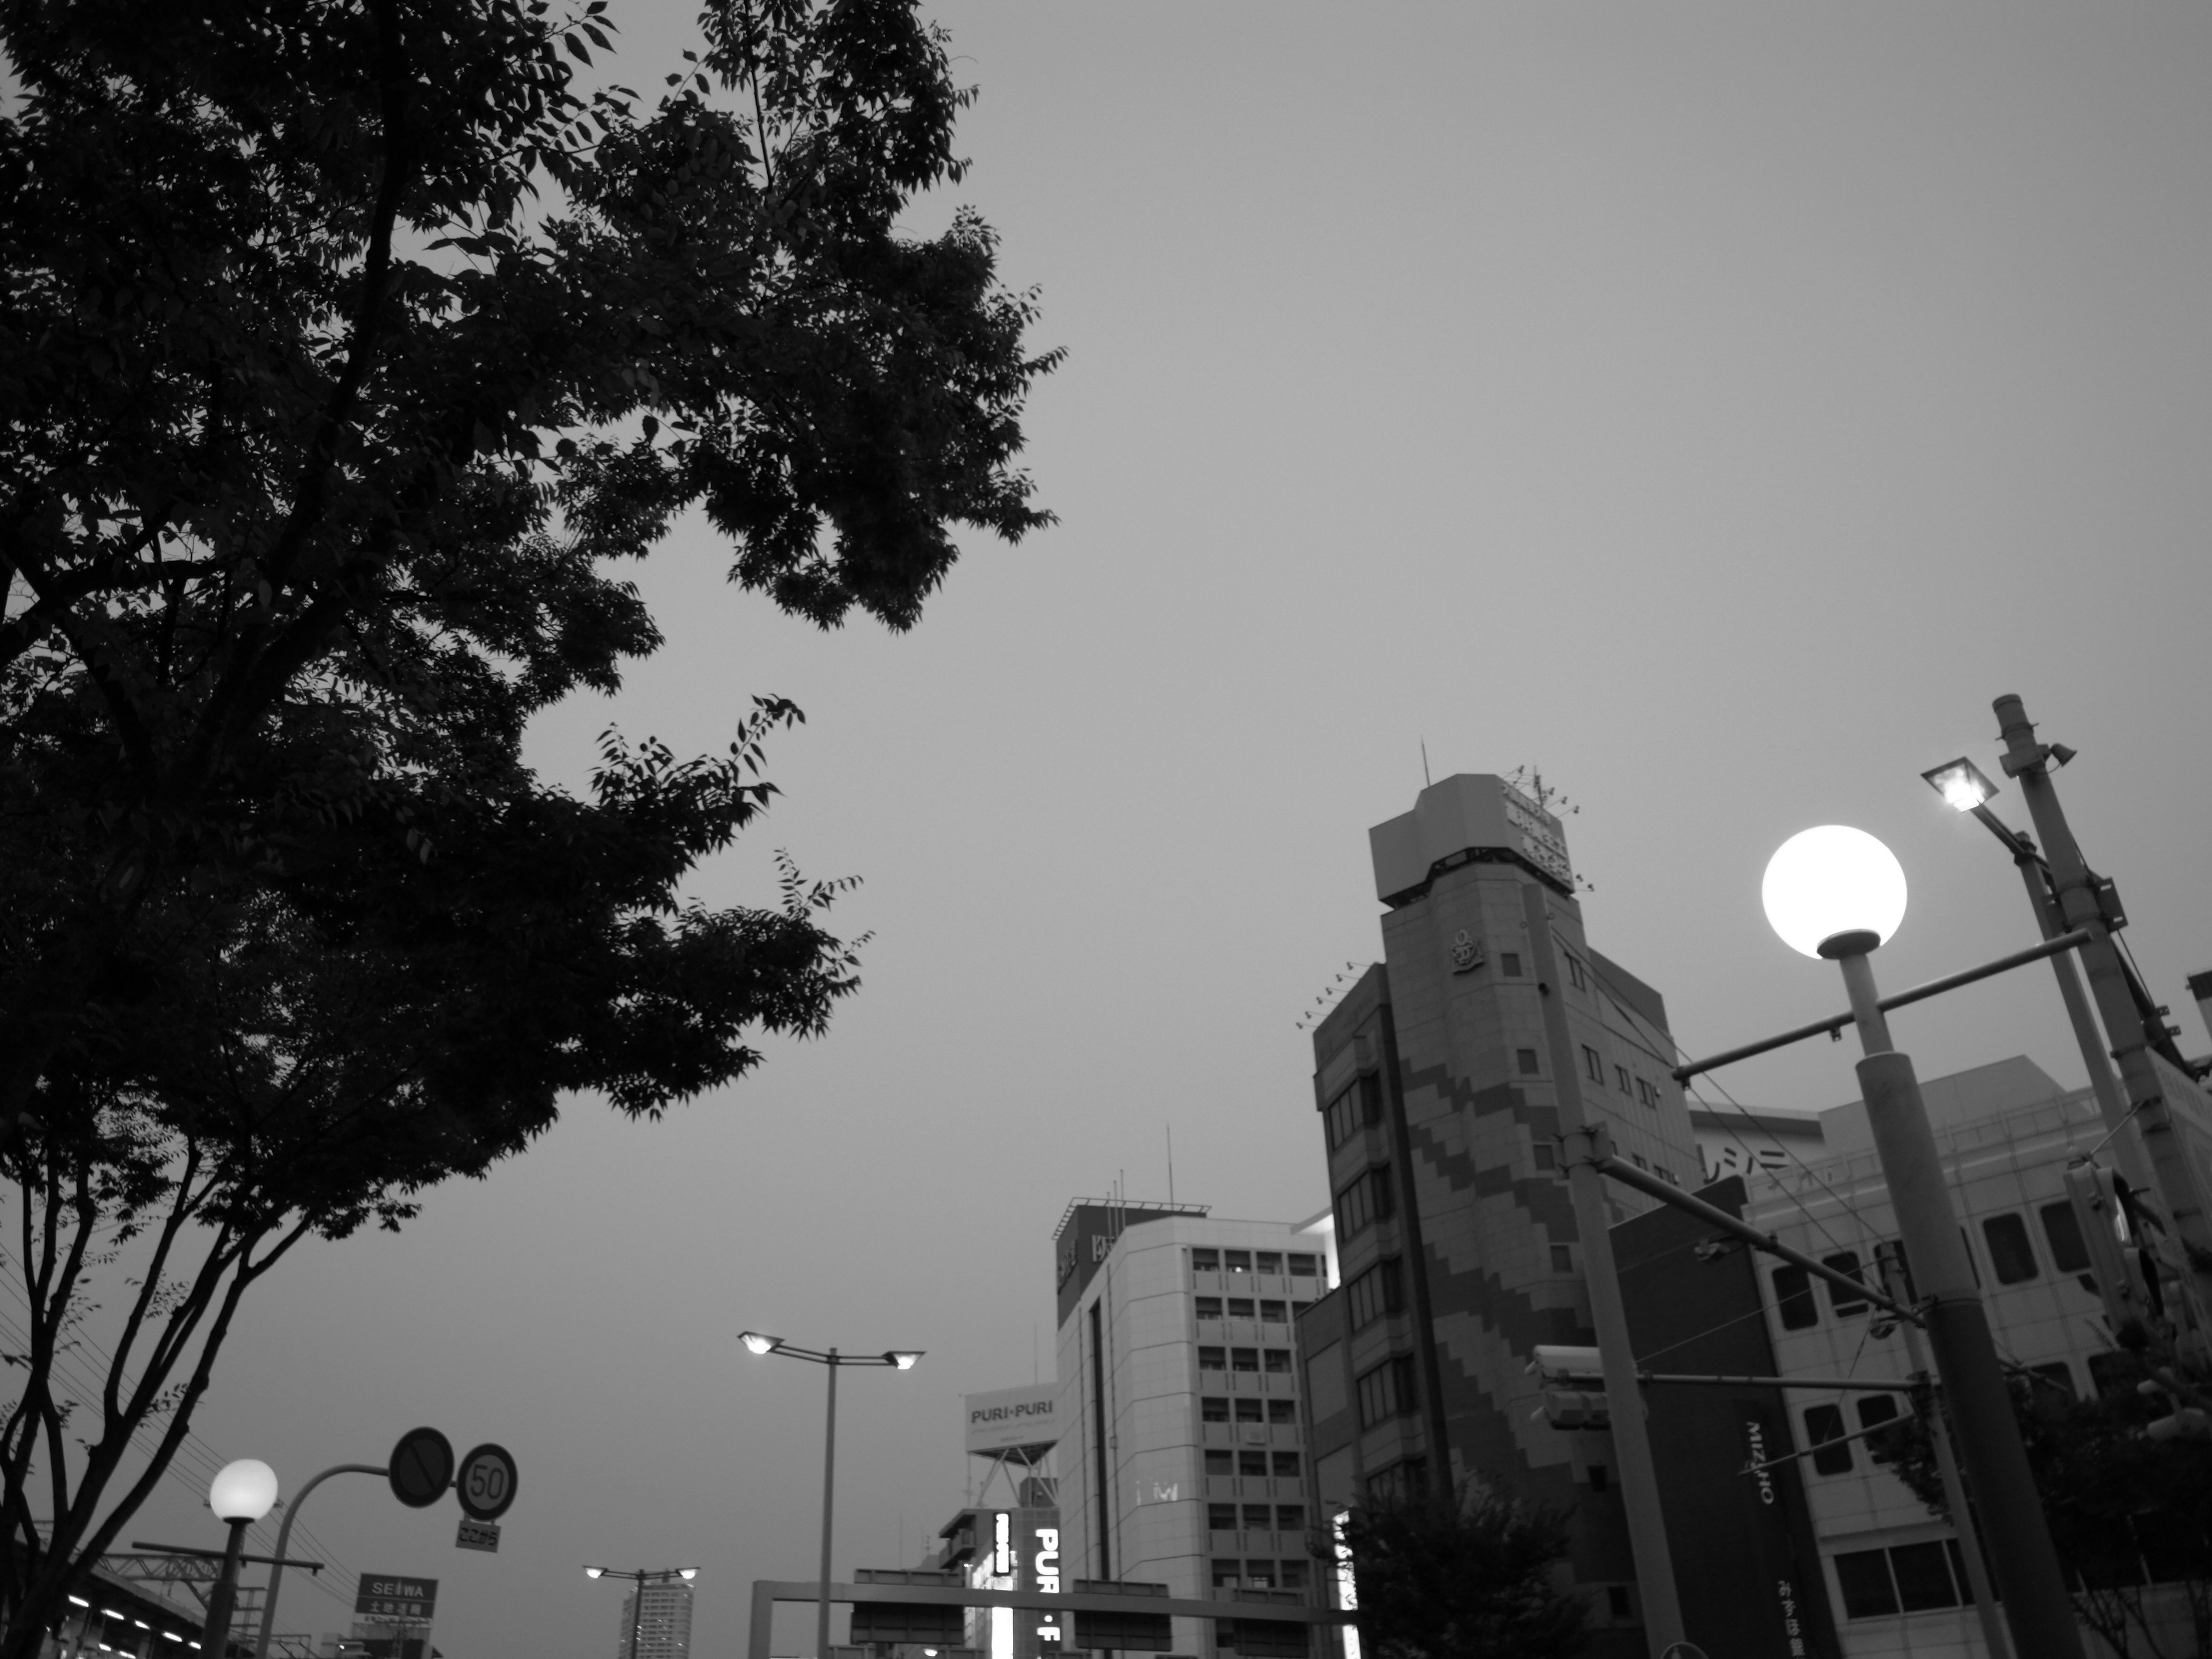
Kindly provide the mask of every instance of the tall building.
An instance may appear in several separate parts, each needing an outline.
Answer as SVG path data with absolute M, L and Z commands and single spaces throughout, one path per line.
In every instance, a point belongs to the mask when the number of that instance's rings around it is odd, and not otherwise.
M 1151 1583 L 1176 1597 L 1208 1599 L 1219 1589 L 1244 1601 L 1304 1602 L 1312 1572 L 1309 1534 L 1315 1517 L 1303 1446 L 1303 1395 L 1295 1351 L 1295 1320 L 1328 1291 L 1324 1235 L 1291 1224 L 1212 1219 L 1202 1207 L 1076 1200 L 1054 1233 L 1058 1325 L 1058 1491 L 1061 1571 L 1072 1591 L 1084 1580 Z M 1209 1656 L 1218 1648 L 1255 1659 L 1304 1659 L 1310 1650 L 1307 1627 L 1290 1623 L 1176 1620 L 1174 1651 Z
M 615 1659 L 688 1659 L 692 1623 L 694 1585 L 680 1581 L 646 1584 L 626 1597 Z
M 1301 1323 L 1318 1500 L 1331 1517 L 1366 1497 L 1480 1475 L 1573 1512 L 1572 1575 L 1588 1589 L 1601 1626 L 1590 1651 L 1600 1656 L 1641 1652 L 1638 1602 L 1607 1436 L 1555 1431 L 1540 1418 L 1540 1389 L 1528 1370 L 1536 1345 L 1593 1343 L 1577 1226 L 1559 1160 L 1558 1088 L 1545 1016 L 1548 999 L 1563 1008 L 1584 1112 L 1609 1132 L 1616 1153 L 1680 1186 L 1700 1180 L 1699 1146 L 1678 1085 L 1662 997 L 1589 944 L 1562 823 L 1538 801 L 1496 776 L 1457 775 L 1422 791 L 1413 811 L 1370 832 L 1385 953 L 1315 1030 L 1315 1098 L 1328 1158 L 1341 1285 Z M 1559 982 L 1540 981 L 1537 929 L 1547 934 Z M 1647 1209 L 1650 1201 L 1619 1190 L 1612 1199 L 1615 1221 Z

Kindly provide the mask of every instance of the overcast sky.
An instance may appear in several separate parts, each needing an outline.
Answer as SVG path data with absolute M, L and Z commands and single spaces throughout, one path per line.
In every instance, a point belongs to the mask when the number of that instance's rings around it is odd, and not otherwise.
M 970 201 L 1001 231 L 1008 278 L 1042 289 L 1037 343 L 1071 350 L 1031 407 L 1028 463 L 1062 524 L 1015 550 L 978 540 L 912 635 L 813 632 L 726 584 L 726 553 L 689 524 L 643 573 L 669 643 L 613 702 L 579 700 L 535 734 L 545 772 L 580 782 L 601 726 L 718 749 L 754 692 L 792 696 L 811 719 L 771 752 L 784 799 L 698 886 L 708 899 L 769 902 L 776 846 L 817 875 L 866 877 L 836 919 L 872 932 L 864 986 L 822 1043 L 779 1046 L 755 1080 L 647 1125 L 580 1100 L 542 1145 L 486 1182 L 438 1190 L 408 1232 L 304 1252 L 250 1302 L 198 1425 L 214 1454 L 267 1458 L 289 1489 L 328 1463 L 375 1460 L 418 1421 L 515 1450 L 521 1490 L 497 1557 L 456 1553 L 452 1506 L 414 1514 L 357 1476 L 319 1491 L 305 1522 L 347 1568 L 443 1578 L 438 1644 L 453 1659 L 611 1659 L 622 1594 L 578 1565 L 700 1566 L 696 1654 L 738 1659 L 750 1578 L 811 1575 L 818 1522 L 821 1373 L 738 1348 L 747 1325 L 816 1346 L 928 1350 L 915 1373 L 851 1373 L 842 1391 L 838 1569 L 906 1563 L 963 1498 L 957 1396 L 1023 1382 L 1052 1354 L 1049 1232 L 1073 1194 L 1165 1197 L 1170 1125 L 1176 1194 L 1231 1217 L 1301 1218 L 1327 1201 L 1300 1010 L 1379 941 L 1364 832 L 1411 806 L 1423 775 L 1539 766 L 1582 807 L 1567 823 L 1594 943 L 1664 992 L 1680 1042 L 1705 1052 L 1839 1008 L 1840 984 L 1771 936 L 1757 902 L 1765 860 L 1794 830 L 1841 821 L 1881 836 L 1907 868 L 1912 906 L 1876 969 L 1893 988 L 2021 946 L 2036 936 L 2009 861 L 1917 776 L 1963 750 L 1995 772 L 1991 698 L 2009 690 L 2079 757 L 2058 784 L 2091 859 L 2121 883 L 2135 953 L 2195 1053 L 2209 1046 L 2181 979 L 2212 962 L 2204 807 L 2212 292 L 2212 15 L 2194 6 L 2045 9 L 2004 5 L 940 5 L 980 102 L 963 127 Z M 2022 1052 L 2071 1083 L 2081 1075 L 2048 971 L 2033 969 L 1901 1013 L 1896 1032 L 1926 1077 Z M 1746 1103 L 1826 1107 L 1852 1093 L 1851 1046 L 1817 1043 L 1719 1079 Z M 647 87 L 686 41 L 686 9 L 619 6 L 628 80 Z M 189 1543 L 215 1529 L 174 1486 L 127 1534 Z M 295 1582 L 280 1629 L 342 1630 L 346 1611 Z

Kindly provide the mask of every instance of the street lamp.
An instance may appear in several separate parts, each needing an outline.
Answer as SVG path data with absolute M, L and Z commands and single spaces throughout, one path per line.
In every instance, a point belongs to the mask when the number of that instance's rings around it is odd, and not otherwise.
M 587 1577 L 595 1580 L 606 1576 L 634 1581 L 635 1584 L 632 1625 L 628 1659 L 637 1659 L 642 1617 L 643 1594 L 647 1583 L 679 1579 L 688 1582 L 696 1577 L 699 1570 L 696 1568 L 652 1570 L 614 1570 L 586 1564 L 582 1569 Z
M 830 1604 L 837 1371 L 843 1365 L 888 1367 L 902 1371 L 911 1370 L 923 1355 L 921 1351 L 886 1351 L 876 1355 L 847 1355 L 834 1348 L 817 1352 L 793 1345 L 780 1338 L 750 1330 L 739 1333 L 739 1340 L 755 1356 L 778 1355 L 823 1364 L 828 1371 L 822 1535 L 818 1591 L 816 1659 L 829 1659 Z
M 228 1524 L 228 1534 L 218 1581 L 210 1595 L 201 1648 L 205 1659 L 224 1659 L 234 1603 L 246 1528 L 265 1516 L 276 1504 L 279 1489 L 277 1477 L 269 1465 L 257 1460 L 237 1460 L 221 1468 L 210 1486 L 210 1505 L 217 1518 Z
M 1906 906 L 1904 873 L 1886 846 L 1864 832 L 1830 824 L 1791 837 L 1769 863 L 1761 892 L 1770 922 L 1791 948 L 1839 964 L 1864 1053 L 1856 1067 L 1871 1131 L 1899 1228 L 1913 1288 L 1990 1549 L 2005 1612 L 2020 1659 L 2081 1659 L 2082 1651 L 2063 1574 L 2019 1435 L 2012 1406 L 1911 1063 L 1893 1045 L 1869 957 L 1900 924 Z

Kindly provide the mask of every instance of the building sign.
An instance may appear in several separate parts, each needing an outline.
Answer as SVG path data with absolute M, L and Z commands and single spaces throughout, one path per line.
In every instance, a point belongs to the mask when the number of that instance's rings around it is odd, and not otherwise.
M 433 1618 L 438 1580 L 425 1577 L 364 1574 L 358 1579 L 356 1613 L 374 1618 L 428 1620 Z
M 987 1456 L 1016 1449 L 1039 1455 L 1060 1438 L 1056 1420 L 1057 1384 L 1043 1384 L 969 1395 L 964 1397 L 965 1442 L 969 1454 Z

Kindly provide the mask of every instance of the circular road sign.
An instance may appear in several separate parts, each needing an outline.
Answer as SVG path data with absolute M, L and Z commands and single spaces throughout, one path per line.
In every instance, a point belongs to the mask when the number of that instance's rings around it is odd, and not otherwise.
M 388 1479 L 392 1492 L 403 1504 L 420 1508 L 436 1504 L 453 1483 L 455 1460 L 450 1441 L 435 1428 L 420 1427 L 402 1437 L 390 1456 Z
M 470 1517 L 481 1522 L 495 1521 L 514 1504 L 516 1493 L 516 1467 L 513 1456 L 500 1444 L 487 1443 L 474 1448 L 462 1459 L 456 1483 L 460 1506 Z

